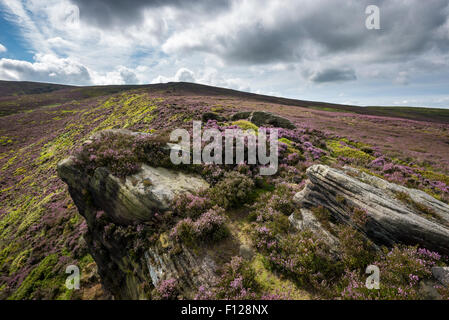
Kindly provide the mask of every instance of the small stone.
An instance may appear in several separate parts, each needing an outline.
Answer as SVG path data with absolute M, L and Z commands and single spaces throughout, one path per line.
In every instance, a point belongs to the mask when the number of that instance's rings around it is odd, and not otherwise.
M 249 246 L 242 244 L 239 249 L 239 255 L 245 259 L 250 260 L 251 260 L 254 254 L 252 249 Z
M 252 113 L 253 112 L 247 112 L 243 111 L 245 112 L 239 112 L 232 115 L 231 120 L 234 121 L 240 120 L 249 119 Z
M 444 285 L 444 286 L 449 287 L 449 267 L 433 267 L 432 269 L 432 273 L 435 279 L 436 279 Z
M 432 281 L 426 281 L 424 280 L 419 283 L 419 290 L 420 294 L 424 299 L 429 300 L 440 300 L 443 298 L 442 297 L 439 293 L 435 287 L 436 283 Z
M 283 117 L 274 114 L 269 112 L 261 111 L 256 111 L 252 112 L 248 111 L 249 112 L 239 112 L 232 115 L 231 120 L 233 121 L 246 119 L 258 126 L 272 125 L 272 126 L 281 128 L 290 129 L 295 129 L 296 127 L 291 121 Z

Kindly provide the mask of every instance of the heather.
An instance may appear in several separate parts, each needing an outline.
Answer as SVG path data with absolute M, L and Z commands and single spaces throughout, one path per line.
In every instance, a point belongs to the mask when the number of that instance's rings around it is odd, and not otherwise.
M 437 253 L 415 247 L 402 247 L 398 246 L 389 251 L 385 251 L 373 264 L 379 267 L 382 278 L 379 290 L 368 290 L 365 285 L 366 276 L 354 271 L 346 271 L 342 281 L 342 285 L 341 298 L 346 299 L 373 300 L 418 300 L 423 298 L 419 292 L 419 281 L 425 279 L 431 279 L 430 268 L 440 263 L 441 256 Z M 446 299 L 449 298 L 442 285 L 437 285 L 436 289 L 440 291 Z
M 218 207 L 214 207 L 201 215 L 198 219 L 194 221 L 190 218 L 186 218 L 179 221 L 170 232 L 170 236 L 176 241 L 192 246 L 201 241 L 216 241 L 220 240 L 228 235 L 228 231 L 225 222 L 224 210 Z
M 340 225 L 319 208 L 313 210 L 318 219 L 340 240 L 341 256 L 336 257 L 323 240 L 311 233 L 293 230 L 287 216 L 301 213 L 291 197 L 304 186 L 306 168 L 315 163 L 323 163 L 337 167 L 349 165 L 397 184 L 420 189 L 447 203 L 449 199 L 448 125 L 390 117 L 318 110 L 296 106 L 248 100 L 233 96 L 185 95 L 162 89 L 153 90 L 143 88 L 117 92 L 97 89 L 93 92 L 66 90 L 52 97 L 52 92 L 20 96 L 12 105 L 13 97 L 5 100 L 0 126 L 0 299 L 84 299 L 89 297 L 88 290 L 98 284 L 98 279 L 82 283 L 80 292 L 67 291 L 64 285 L 66 265 L 75 264 L 85 273 L 95 264 L 86 244 L 100 245 L 86 236 L 87 224 L 78 213 L 65 185 L 56 175 L 56 163 L 70 155 L 76 156 L 78 166 L 90 174 L 101 166 L 120 178 L 139 172 L 141 164 L 171 167 L 164 145 L 166 133 L 173 128 L 191 129 L 191 121 L 200 119 L 205 112 L 213 111 L 229 119 L 234 112 L 242 110 L 268 110 L 289 117 L 297 126 L 297 130 L 279 129 L 279 172 L 273 177 L 260 177 L 257 166 L 247 164 L 187 166 L 178 169 L 197 173 L 212 184 L 207 192 L 180 195 L 175 201 L 171 212 L 156 214 L 155 220 L 146 225 L 118 226 L 110 222 L 103 211 L 97 214 L 97 227 L 105 231 L 105 236 L 131 246 L 125 248 L 134 258 L 140 255 L 148 243 L 154 243 L 164 234 L 177 243 L 190 244 L 199 251 L 213 244 L 232 246 L 234 237 L 256 248 L 258 255 L 253 262 L 231 257 L 223 262 L 219 280 L 213 288 L 203 288 L 197 298 L 243 299 L 260 298 L 291 298 L 287 295 L 267 294 L 266 287 L 273 292 L 283 292 L 280 283 L 293 283 L 294 288 L 306 289 L 315 298 L 374 299 L 418 299 L 419 281 L 431 279 L 431 266 L 447 264 L 446 258 L 422 248 L 410 247 L 374 248 L 356 228 Z M 381 270 L 381 290 L 369 291 L 364 287 L 365 269 L 368 264 L 377 264 Z M 155 289 L 154 295 L 162 299 L 172 299 L 178 296 L 178 284 L 172 279 L 166 279 Z M 243 120 L 237 122 L 209 120 L 205 126 L 217 128 L 221 133 L 227 128 L 256 129 L 255 125 Z M 131 137 L 115 133 L 97 134 L 104 129 L 125 129 L 142 133 Z M 255 260 L 259 271 L 276 280 L 272 283 L 257 276 Z M 363 212 L 354 212 L 354 222 L 363 224 Z M 412 206 L 417 206 L 413 201 L 398 194 L 398 198 Z M 426 216 L 435 217 L 425 208 L 416 208 Z
M 168 152 L 164 148 L 166 144 L 167 140 L 150 136 L 139 135 L 135 136 L 130 136 L 118 133 L 106 132 L 99 137 L 95 137 L 88 143 L 78 149 L 74 152 L 76 162 L 79 167 L 91 174 L 99 167 L 105 167 L 109 169 L 111 173 L 119 177 L 123 177 L 131 175 L 138 172 L 142 163 L 147 163 L 156 166 L 169 166 Z
M 260 294 L 258 291 L 258 285 L 255 279 L 255 272 L 248 263 L 238 256 L 234 256 L 229 263 L 225 264 L 220 272 L 220 276 L 212 286 L 213 288 L 200 287 L 196 299 L 201 300 L 219 299 L 234 300 L 248 300 L 260 298 Z
M 215 185 L 209 192 L 212 201 L 218 205 L 224 208 L 229 208 L 237 206 L 245 203 L 248 199 L 250 194 L 254 187 L 254 182 L 248 177 L 238 172 L 227 172 L 222 180 Z
M 156 294 L 160 296 L 161 299 L 165 300 L 176 299 L 178 291 L 177 287 L 178 285 L 177 280 L 173 278 L 168 278 L 170 279 L 163 280 L 160 282 L 156 289 L 157 293 Z

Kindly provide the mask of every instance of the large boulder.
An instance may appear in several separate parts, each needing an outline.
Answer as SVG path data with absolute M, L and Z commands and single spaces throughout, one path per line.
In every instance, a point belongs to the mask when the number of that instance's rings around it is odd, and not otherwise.
M 192 299 L 199 286 L 207 287 L 214 280 L 216 268 L 215 262 L 206 254 L 200 254 L 182 246 L 175 248 L 175 244 L 168 244 L 161 239 L 155 241 L 139 235 L 140 230 L 154 234 L 159 230 L 162 217 L 170 212 L 170 205 L 176 195 L 183 193 L 198 191 L 209 187 L 208 183 L 198 176 L 164 168 L 145 165 L 135 174 L 122 178 L 115 177 L 106 167 L 101 167 L 89 174 L 80 167 L 73 156 L 58 163 L 58 173 L 60 178 L 67 183 L 69 191 L 81 215 L 86 219 L 88 230 L 84 237 L 91 253 L 96 262 L 103 286 L 115 299 L 149 299 L 162 280 L 177 279 L 180 297 Z M 132 136 L 136 134 L 123 130 L 113 132 Z
M 227 118 L 217 113 L 213 112 L 206 112 L 202 114 L 202 122 L 206 123 L 210 120 L 215 120 L 218 122 L 222 122 L 227 121 Z
M 397 243 L 416 245 L 445 254 L 449 254 L 449 205 L 439 201 L 422 191 L 408 188 L 391 183 L 353 168 L 347 167 L 341 170 L 322 165 L 314 165 L 307 169 L 308 180 L 304 189 L 295 195 L 294 201 L 304 208 L 310 208 L 322 206 L 327 209 L 335 220 L 345 223 L 350 224 L 359 229 L 376 244 L 391 246 Z M 353 222 L 352 215 L 356 207 L 366 213 L 368 219 L 365 225 L 361 227 Z
M 107 168 L 97 168 L 92 176 L 85 175 L 80 168 L 75 165 L 74 157 L 70 157 L 58 163 L 58 173 L 61 179 L 69 185 L 69 191 L 77 206 L 82 212 L 84 205 L 84 200 L 87 193 L 96 206 L 101 209 L 117 223 L 130 223 L 151 220 L 154 213 L 164 212 L 169 209 L 169 205 L 175 196 L 181 193 L 198 191 L 209 187 L 208 183 L 200 177 L 162 168 L 155 168 L 143 164 L 139 172 L 124 179 L 117 178 L 109 172 Z
M 239 112 L 233 115 L 231 118 L 233 121 L 246 119 L 258 126 L 264 126 L 271 125 L 275 127 L 289 129 L 296 129 L 295 125 L 289 120 L 283 117 L 274 114 L 269 112 L 261 111 L 255 111 L 251 112 Z

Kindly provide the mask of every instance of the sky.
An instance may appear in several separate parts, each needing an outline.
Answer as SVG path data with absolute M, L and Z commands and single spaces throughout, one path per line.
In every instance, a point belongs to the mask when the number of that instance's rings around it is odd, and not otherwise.
M 193 82 L 264 94 L 307 100 L 359 105 L 416 106 L 449 108 L 449 0 L 213 0 L 126 0 L 0 0 L 0 79 L 48 82 L 77 85 L 140 84 L 180 81 Z M 367 28 L 366 22 L 374 16 L 365 10 L 371 5 L 379 7 L 379 29 Z

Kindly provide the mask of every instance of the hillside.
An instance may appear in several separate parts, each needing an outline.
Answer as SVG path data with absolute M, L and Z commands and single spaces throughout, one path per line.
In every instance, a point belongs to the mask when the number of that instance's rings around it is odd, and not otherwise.
M 175 83 L 140 86 L 117 86 L 77 87 L 30 83 L 2 82 L 0 89 L 0 299 L 82 299 L 109 298 L 115 283 L 104 275 L 107 262 L 98 273 L 97 266 L 103 255 L 92 257 L 93 240 L 88 230 L 107 226 L 110 221 L 101 226 L 89 224 L 81 215 L 64 182 L 58 177 L 57 166 L 60 161 L 83 151 L 83 142 L 93 135 L 107 129 L 125 129 L 154 135 L 165 134 L 175 128 L 191 128 L 193 120 L 201 120 L 205 113 L 210 112 L 224 118 L 215 124 L 221 129 L 234 124 L 230 116 L 242 111 L 268 111 L 290 120 L 298 129 L 284 131 L 282 167 L 278 175 L 250 192 L 234 207 L 224 209 L 232 240 L 226 240 L 219 245 L 225 252 L 218 261 L 227 263 L 236 253 L 235 238 L 248 245 L 255 242 L 247 231 L 268 226 L 279 233 L 288 232 L 286 216 L 277 213 L 272 217 L 264 216 L 269 209 L 256 204 L 285 205 L 289 214 L 296 205 L 282 196 L 292 196 L 303 187 L 308 177 L 306 169 L 315 165 L 326 165 L 341 169 L 347 165 L 404 187 L 419 189 L 440 203 L 449 203 L 449 110 L 414 108 L 391 108 L 346 106 L 265 96 L 189 83 Z M 336 294 L 317 292 L 313 281 L 322 280 L 319 276 L 308 278 L 296 271 L 287 272 L 286 267 L 275 263 L 267 268 L 270 249 L 265 246 L 245 270 L 255 270 L 263 279 L 256 277 L 257 286 L 252 287 L 258 298 L 262 297 L 262 292 L 274 295 L 284 287 L 290 288 L 292 296 L 283 298 L 310 298 Z M 82 285 L 80 291 L 71 291 L 65 288 L 65 267 L 70 264 L 78 265 L 82 271 Z M 111 141 L 99 140 L 127 164 L 127 158 L 120 153 L 132 147 L 121 140 L 120 134 Z M 421 256 L 410 248 L 399 251 L 390 248 L 398 259 L 405 254 L 413 262 Z M 277 244 L 280 252 L 293 259 L 300 259 L 296 253 L 289 252 L 285 241 Z M 177 220 L 157 221 L 166 234 Z M 266 222 L 266 226 L 248 216 L 256 211 Z M 146 227 L 152 238 L 158 238 L 163 235 L 155 232 L 147 223 Z M 299 246 L 309 241 L 298 237 L 290 239 Z M 417 270 L 418 275 L 429 277 L 429 270 Z M 258 179 L 247 171 L 247 178 L 253 183 Z M 348 253 L 348 259 L 356 264 L 365 262 L 351 260 L 354 253 Z M 154 288 L 146 288 L 139 292 L 145 295 Z M 239 297 L 227 292 L 222 295 L 228 298 Z M 98 150 L 109 150 L 100 144 Z M 341 229 L 351 235 L 352 229 Z M 135 266 L 133 259 L 126 267 Z M 316 266 L 308 265 L 307 273 Z M 124 234 L 129 231 L 115 228 Z M 246 121 L 236 125 L 249 125 Z M 215 248 L 204 246 L 206 251 Z M 220 184 L 218 179 L 210 184 Z M 92 149 L 92 155 L 100 156 Z M 438 263 L 445 264 L 443 257 Z M 381 260 L 385 264 L 394 262 Z M 280 277 L 275 270 L 282 271 Z
M 291 106 L 295 106 L 327 111 L 347 112 L 360 114 L 393 117 L 442 123 L 449 123 L 449 109 L 422 108 L 416 107 L 363 107 L 322 102 L 300 100 L 269 96 L 216 87 L 192 83 L 181 82 L 161 84 L 141 85 L 92 86 L 86 87 L 79 87 L 53 84 L 28 82 L 0 81 L 0 116 L 23 111 L 42 106 L 82 99 L 117 93 L 123 91 L 140 88 L 146 88 L 149 92 L 174 95 L 225 97 L 239 98 L 245 100 Z

